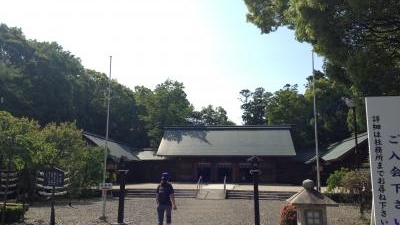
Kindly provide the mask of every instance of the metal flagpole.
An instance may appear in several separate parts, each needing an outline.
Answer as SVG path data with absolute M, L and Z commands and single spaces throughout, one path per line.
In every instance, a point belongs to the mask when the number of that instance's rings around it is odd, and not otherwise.
M 112 60 L 112 56 L 110 56 L 109 76 L 108 90 L 107 97 L 107 109 L 106 128 L 106 132 L 105 141 L 104 152 L 103 179 L 103 184 L 105 184 L 106 180 L 106 172 L 107 156 L 108 156 L 107 152 L 109 124 L 110 101 L 111 87 L 111 70 Z M 102 198 L 103 204 L 102 215 L 101 219 L 106 220 L 106 214 L 105 216 L 106 206 L 106 198 L 107 190 L 103 189 L 102 192 Z
M 314 113 L 314 117 L 315 123 L 314 121 L 315 145 L 316 164 L 317 182 L 317 190 L 319 191 L 321 190 L 320 181 L 320 173 L 319 158 L 318 141 L 317 122 L 316 102 L 315 85 L 315 79 L 314 60 L 314 53 L 312 50 L 312 63 L 313 89 L 313 103 Z

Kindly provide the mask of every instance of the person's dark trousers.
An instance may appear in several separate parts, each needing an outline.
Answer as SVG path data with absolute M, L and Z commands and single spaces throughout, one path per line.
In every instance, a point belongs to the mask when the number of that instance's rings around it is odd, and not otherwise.
M 158 223 L 159 225 L 163 225 L 164 216 L 164 212 L 166 215 L 166 223 L 169 224 L 171 223 L 171 214 L 172 206 L 170 205 L 165 205 L 159 204 L 157 207 L 158 219 Z

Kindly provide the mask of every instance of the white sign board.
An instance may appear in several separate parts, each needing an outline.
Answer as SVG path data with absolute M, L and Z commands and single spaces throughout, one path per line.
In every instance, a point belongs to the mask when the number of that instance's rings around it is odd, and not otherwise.
M 112 183 L 100 183 L 99 185 L 99 189 L 102 190 L 112 190 Z
M 394 97 L 366 97 L 366 106 L 369 146 L 370 158 L 370 164 L 372 180 L 372 185 L 374 208 L 374 217 L 376 225 L 400 225 L 400 117 L 400 96 Z

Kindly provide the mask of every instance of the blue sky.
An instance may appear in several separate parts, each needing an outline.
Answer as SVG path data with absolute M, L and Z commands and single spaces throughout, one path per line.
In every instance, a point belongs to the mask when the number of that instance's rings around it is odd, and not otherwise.
M 80 59 L 86 68 L 109 74 L 109 55 L 113 56 L 112 69 L 112 78 L 132 89 L 139 84 L 151 89 L 168 79 L 176 80 L 183 83 L 190 102 L 199 110 L 207 105 L 220 106 L 227 110 L 229 118 L 240 125 L 242 113 L 240 109 L 239 92 L 243 89 L 253 90 L 261 86 L 271 93 L 279 90 L 286 84 L 298 84 L 300 93 L 304 93 L 304 85 L 312 70 L 311 59 L 311 48 L 309 44 L 296 42 L 293 31 L 281 28 L 276 32 L 266 35 L 261 35 L 260 30 L 252 24 L 246 22 L 247 8 L 242 0 L 98 0 L 94 1 L 84 0 L 3 0 L 0 10 L 0 22 L 12 27 L 20 27 L 27 38 L 50 42 L 55 41 Z M 315 68 L 321 70 L 322 59 L 315 56 Z

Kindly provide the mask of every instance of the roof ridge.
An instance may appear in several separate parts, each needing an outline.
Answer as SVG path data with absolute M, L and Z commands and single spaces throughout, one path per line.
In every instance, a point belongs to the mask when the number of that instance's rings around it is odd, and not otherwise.
M 340 140 L 336 142 L 329 144 L 329 147 L 328 145 L 327 149 L 331 149 L 345 142 L 350 141 L 355 139 L 355 136 L 351 136 L 351 137 L 346 138 L 342 140 Z M 367 132 L 365 132 L 357 134 L 357 138 L 359 138 L 367 135 Z
M 132 147 L 127 144 L 126 143 L 114 140 L 115 139 L 108 138 L 107 141 L 108 142 L 117 144 L 125 148 L 126 148 L 131 151 L 134 151 L 134 149 L 138 149 L 137 148 Z M 83 135 L 86 135 L 101 139 L 105 141 L 105 137 L 104 137 L 100 135 L 84 131 L 83 130 Z
M 213 125 L 209 126 L 201 125 L 194 125 L 196 126 L 190 125 L 179 125 L 175 126 L 165 126 L 164 129 L 166 130 L 170 129 L 171 130 L 181 129 L 200 130 L 220 130 L 224 129 L 229 130 L 244 130 L 271 129 L 292 129 L 293 125 L 240 125 L 242 126 L 234 125 Z

